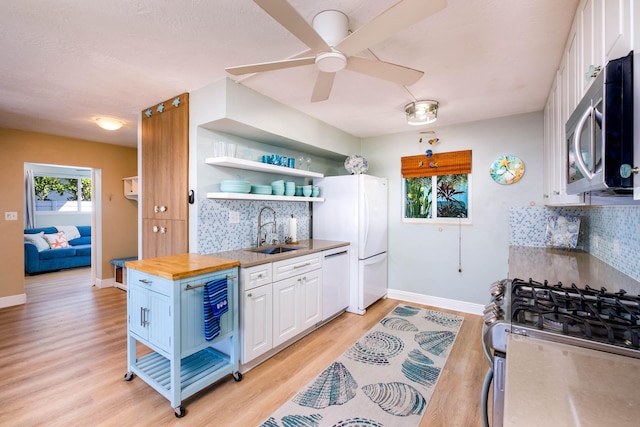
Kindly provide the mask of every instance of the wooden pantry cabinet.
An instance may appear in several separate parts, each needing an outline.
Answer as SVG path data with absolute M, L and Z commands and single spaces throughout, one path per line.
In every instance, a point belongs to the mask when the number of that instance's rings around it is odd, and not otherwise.
M 141 162 L 142 244 L 142 259 L 188 252 L 188 188 L 189 134 L 189 98 L 187 92 L 142 111 L 141 140 Z

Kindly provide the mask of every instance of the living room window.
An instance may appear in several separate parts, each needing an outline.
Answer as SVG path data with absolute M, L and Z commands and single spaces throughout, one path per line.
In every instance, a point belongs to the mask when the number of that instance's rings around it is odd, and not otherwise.
M 38 213 L 53 212 L 63 212 L 67 213 L 80 212 L 84 213 L 91 212 L 92 208 L 91 197 L 91 178 L 83 177 L 60 175 L 55 176 L 38 174 L 34 176 L 34 189 L 36 201 L 36 210 Z

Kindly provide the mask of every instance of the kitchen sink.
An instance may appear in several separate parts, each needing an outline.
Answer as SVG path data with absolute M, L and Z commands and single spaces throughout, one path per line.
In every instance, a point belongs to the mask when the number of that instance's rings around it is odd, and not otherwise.
M 267 254 L 279 254 L 283 253 L 298 250 L 302 248 L 287 247 L 283 246 L 274 246 L 276 247 L 256 248 L 248 249 L 249 251 L 258 253 Z

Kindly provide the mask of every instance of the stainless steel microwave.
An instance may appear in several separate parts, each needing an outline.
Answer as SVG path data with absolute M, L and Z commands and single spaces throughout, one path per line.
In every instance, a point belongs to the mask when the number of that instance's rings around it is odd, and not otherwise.
M 628 56 L 609 61 L 601 73 L 597 77 L 566 123 L 567 166 L 567 194 L 578 194 L 588 192 L 598 195 L 627 195 L 633 193 L 633 161 L 634 157 L 633 116 L 633 51 Z

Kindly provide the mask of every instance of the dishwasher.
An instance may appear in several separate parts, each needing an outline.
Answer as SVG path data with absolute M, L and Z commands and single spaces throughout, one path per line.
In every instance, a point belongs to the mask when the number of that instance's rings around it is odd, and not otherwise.
M 323 276 L 323 293 L 322 297 L 323 307 L 323 312 L 322 321 L 324 322 L 334 317 L 344 311 L 349 306 L 350 286 L 350 249 L 348 245 L 323 251 L 323 267 L 322 272 Z

